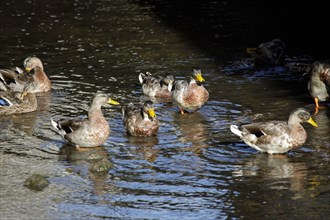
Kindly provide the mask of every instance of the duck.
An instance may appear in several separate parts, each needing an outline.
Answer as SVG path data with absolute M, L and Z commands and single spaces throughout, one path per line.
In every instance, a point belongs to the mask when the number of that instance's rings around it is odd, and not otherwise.
M 20 67 L 5 68 L 0 69 L 0 89 L 3 90 L 9 89 L 13 91 L 20 91 L 21 93 L 27 82 L 33 80 L 33 90 L 29 92 L 35 93 L 46 92 L 50 91 L 52 87 L 51 81 L 49 79 L 47 75 L 44 71 L 43 63 L 38 57 L 32 56 L 34 57 L 29 57 L 25 58 L 23 63 L 24 67 L 24 71 Z
M 156 116 L 154 106 L 152 101 L 148 100 L 143 103 L 133 103 L 131 102 L 127 105 L 122 107 L 122 119 L 126 130 L 129 135 L 136 137 L 145 137 L 156 136 L 159 129 L 159 121 Z
M 260 152 L 271 154 L 284 154 L 291 150 L 299 147 L 304 144 L 307 138 L 307 133 L 301 123 L 307 122 L 316 128 L 318 126 L 312 118 L 310 113 L 304 108 L 298 108 L 291 112 L 287 121 L 282 121 L 276 120 L 257 123 L 254 123 L 237 126 L 238 125 L 230 125 L 230 131 L 234 134 L 238 136 L 242 140 L 249 146 Z
M 37 99 L 35 93 L 30 92 L 30 91 L 32 87 L 32 83 L 28 83 L 30 84 L 25 84 L 25 86 L 22 92 L 20 92 L 9 90 L 5 90 L 7 91 L 1 90 L 0 93 L 0 115 L 5 115 L 20 114 L 25 113 L 32 112 L 37 110 Z
M 45 73 L 42 61 L 38 57 L 34 56 L 29 57 L 25 58 L 23 63 L 26 71 L 29 73 L 33 70 L 34 88 L 33 92 L 38 93 L 43 92 L 47 92 L 51 90 L 52 88 L 52 84 L 46 73 Z
M 268 67 L 279 66 L 284 64 L 285 54 L 285 49 L 286 47 L 284 42 L 280 39 L 273 39 L 270 41 L 262 43 L 257 47 L 252 48 L 248 48 L 247 47 L 246 52 L 252 56 L 254 65 L 256 67 Z
M 107 120 L 103 115 L 101 107 L 109 104 L 114 105 L 119 105 L 119 102 L 112 99 L 105 93 L 97 93 L 93 96 L 91 104 L 89 109 L 87 118 L 79 118 L 63 119 L 55 120 L 51 117 L 51 123 L 53 127 L 55 132 L 59 134 L 67 143 L 74 146 L 79 149 L 80 148 L 85 148 L 96 147 L 101 145 L 105 143 L 110 134 L 110 128 L 109 124 Z
M 0 90 L 3 91 L 23 92 L 24 89 L 26 85 L 30 82 L 34 80 L 32 76 L 34 74 L 34 70 L 29 73 L 18 67 L 12 67 L 10 68 L 1 68 L 0 71 Z
M 143 94 L 148 96 L 157 98 L 170 99 L 171 97 L 171 92 L 174 80 L 174 76 L 168 74 L 164 76 L 154 76 L 149 72 L 145 72 L 147 73 L 140 73 L 138 79 L 139 77 L 139 80 L 142 85 L 142 92 Z
M 316 115 L 318 113 L 319 105 L 319 101 L 326 101 L 326 99 L 329 99 L 330 83 L 330 64 L 322 62 L 317 61 L 312 64 L 312 67 L 310 71 L 310 78 L 308 82 L 308 89 L 310 94 L 313 98 L 315 103 L 315 111 Z
M 181 114 L 185 114 L 185 112 L 193 112 L 199 109 L 208 101 L 209 97 L 209 93 L 206 89 L 201 83 L 205 82 L 204 78 L 202 77 L 201 68 L 194 68 L 189 82 L 185 80 L 178 80 L 174 82 L 172 92 L 172 99 L 174 103 L 178 106 Z

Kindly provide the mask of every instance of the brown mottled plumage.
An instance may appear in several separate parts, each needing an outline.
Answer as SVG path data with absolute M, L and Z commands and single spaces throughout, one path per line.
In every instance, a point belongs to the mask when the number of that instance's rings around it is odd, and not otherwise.
M 35 57 L 27 57 L 24 61 L 24 66 L 26 71 L 29 72 L 32 70 L 34 71 L 33 77 L 34 81 L 34 88 L 33 92 L 45 92 L 50 91 L 52 86 L 50 81 L 46 73 L 45 73 L 42 61 L 39 58 Z
M 317 124 L 312 119 L 310 114 L 307 110 L 302 108 L 298 108 L 290 114 L 288 121 L 272 121 L 256 123 L 238 126 L 234 125 L 230 125 L 230 130 L 235 134 L 241 138 L 246 144 L 257 150 L 261 152 L 266 152 L 270 154 L 281 153 L 285 153 L 304 144 L 307 138 L 307 134 L 304 128 L 300 123 L 307 122 L 311 124 L 317 128 Z
M 101 107 L 107 104 L 118 105 L 119 103 L 113 100 L 106 95 L 107 94 L 99 93 L 93 97 L 92 103 L 88 112 L 88 118 L 84 119 L 62 119 L 55 121 L 51 119 L 52 124 L 58 134 L 69 143 L 78 147 L 95 147 L 100 145 L 104 143 L 108 137 L 110 133 L 110 127 L 107 121 L 102 112 Z
M 316 107 L 315 113 L 319 112 L 318 111 L 319 105 L 319 101 L 326 101 L 326 99 L 329 99 L 330 83 L 330 64 L 326 63 L 316 62 L 314 62 L 312 67 L 311 70 L 311 74 L 310 79 L 308 83 L 308 89 L 311 95 L 314 99 Z
M 8 68 L 0 69 L 0 90 L 5 91 L 22 92 L 26 86 L 28 84 L 34 81 L 33 76 L 34 70 L 29 73 L 23 70 L 18 67 L 14 67 L 12 68 Z M 30 89 L 32 93 L 34 91 Z
M 153 103 L 150 101 L 146 101 L 143 105 L 130 103 L 122 108 L 122 117 L 125 128 L 126 129 L 128 134 L 132 136 L 143 137 L 153 136 L 157 134 L 159 127 L 159 122 L 156 116 L 154 109 Z
M 37 108 L 37 101 L 36 96 L 35 94 L 30 92 L 31 87 L 31 83 L 27 84 L 25 84 L 25 87 L 22 92 L 15 92 L 10 90 L 6 91 L 0 91 L 0 115 L 4 115 L 19 114 L 23 113 L 32 112 L 36 110 Z
M 33 82 L 32 88 L 34 88 L 29 92 L 35 93 L 42 92 L 46 92 L 51 90 L 51 82 L 48 77 L 44 71 L 43 65 L 40 59 L 36 57 L 27 57 L 24 61 L 24 65 L 25 71 L 17 67 L 14 68 L 0 69 L 0 89 L 5 91 L 9 89 L 16 92 L 22 92 L 24 88 L 26 83 Z
M 279 39 L 273 39 L 273 40 L 261 44 L 256 48 L 248 48 L 246 49 L 247 53 L 251 55 L 253 59 L 255 67 L 269 67 L 274 66 L 281 65 L 284 63 L 285 53 L 285 44 Z
M 174 80 L 174 77 L 171 75 L 167 75 L 163 77 L 159 76 L 152 76 L 151 73 L 147 72 L 146 74 L 142 73 L 139 74 L 139 80 L 142 85 L 142 90 L 143 94 L 147 95 L 147 96 L 159 98 L 170 99 L 171 97 L 171 91 Z
M 189 84 L 186 80 L 181 80 L 175 81 L 173 88 L 172 94 L 172 98 L 179 108 L 181 114 L 184 114 L 184 111 L 188 111 L 192 112 L 197 110 L 203 106 L 208 100 L 209 98 L 209 94 L 208 92 L 203 85 L 197 84 L 196 80 L 200 83 L 204 82 L 205 81 L 202 76 L 201 71 L 200 69 L 193 69 L 192 77 L 191 78 Z

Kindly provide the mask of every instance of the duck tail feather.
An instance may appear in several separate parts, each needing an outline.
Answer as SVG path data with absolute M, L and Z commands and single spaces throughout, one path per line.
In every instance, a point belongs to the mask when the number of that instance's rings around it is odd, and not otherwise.
M 230 125 L 230 129 L 232 133 L 236 134 L 237 136 L 242 137 L 242 133 L 239 129 L 238 126 L 234 125 Z

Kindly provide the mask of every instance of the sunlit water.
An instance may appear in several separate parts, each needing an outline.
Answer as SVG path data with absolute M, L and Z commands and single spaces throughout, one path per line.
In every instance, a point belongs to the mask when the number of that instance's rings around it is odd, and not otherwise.
M 254 69 L 251 60 L 243 53 L 235 58 L 235 52 L 220 62 L 208 53 L 195 45 L 178 31 L 164 24 L 152 11 L 152 6 L 143 6 L 124 1 L 42 2 L 29 1 L 25 2 L 11 0 L 4 5 L 0 12 L 6 19 L 1 21 L 1 40 L 2 52 L 0 56 L 2 65 L 21 65 L 25 57 L 33 54 L 38 56 L 44 63 L 45 70 L 53 84 L 53 92 L 38 95 L 38 111 L 31 113 L 0 118 L 1 191 L 0 210 L 2 219 L 101 219 L 106 217 L 128 219 L 190 219 L 263 218 L 296 218 L 325 219 L 329 213 L 329 154 L 330 140 L 329 103 L 323 103 L 318 115 L 313 116 L 319 127 L 315 128 L 308 124 L 304 125 L 309 135 L 306 143 L 300 148 L 282 156 L 271 156 L 259 153 L 247 146 L 229 131 L 229 125 L 274 119 L 285 120 L 295 107 L 305 107 L 313 113 L 315 107 L 307 89 L 307 78 L 300 72 L 294 72 L 290 66 L 259 70 Z M 80 152 L 67 145 L 51 128 L 50 118 L 85 117 L 92 95 L 98 91 L 106 92 L 123 105 L 149 99 L 142 95 L 138 77 L 138 73 L 148 71 L 155 74 L 171 73 L 178 79 L 188 79 L 193 66 L 201 66 L 206 81 L 205 86 L 210 91 L 210 101 L 198 111 L 192 114 L 180 115 L 175 105 L 155 100 L 156 113 L 161 125 L 157 136 L 148 138 L 133 138 L 126 134 L 121 118 L 121 106 L 103 107 L 104 114 L 108 120 L 112 131 L 105 145 Z M 24 180 L 33 173 L 44 174 L 50 182 L 49 186 L 41 192 L 34 192 L 23 186 Z M 107 162 L 111 167 L 107 173 L 95 173 L 90 170 L 97 161 Z M 307 57 L 288 58 L 291 64 L 304 65 Z M 244 48 L 228 48 L 224 47 L 225 51 L 244 51 Z M 216 6 L 203 9 L 213 10 L 215 17 L 219 12 Z M 233 40 L 236 33 L 233 29 Z

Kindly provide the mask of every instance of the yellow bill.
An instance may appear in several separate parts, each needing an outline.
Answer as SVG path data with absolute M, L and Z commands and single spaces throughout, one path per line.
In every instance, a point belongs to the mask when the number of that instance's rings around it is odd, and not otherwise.
M 247 48 L 246 51 L 248 54 L 255 54 L 256 53 L 256 49 L 258 48 Z
M 25 91 L 21 93 L 19 97 L 20 100 L 23 100 L 24 98 L 28 93 L 29 92 Z
M 108 103 L 109 104 L 115 105 L 119 105 L 120 103 L 116 101 L 111 99 L 112 98 L 109 98 Z
M 197 74 L 196 77 L 196 79 L 200 82 L 204 82 L 205 81 L 201 74 Z
M 307 121 L 309 123 L 315 127 L 319 127 L 318 126 L 314 120 L 310 117 Z
M 149 116 L 153 118 L 157 116 L 156 115 L 155 112 L 153 108 L 149 109 L 148 112 Z

